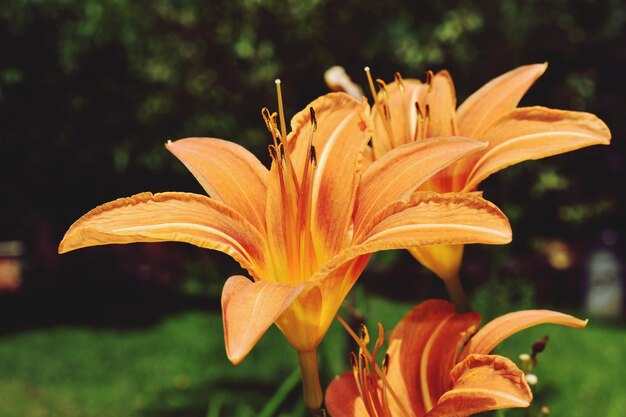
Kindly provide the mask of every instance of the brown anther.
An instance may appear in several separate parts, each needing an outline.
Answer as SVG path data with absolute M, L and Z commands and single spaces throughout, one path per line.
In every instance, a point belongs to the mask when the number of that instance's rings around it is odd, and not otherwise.
M 313 107 L 311 107 L 309 108 L 310 112 L 311 122 L 312 123 L 313 131 L 315 132 L 317 128 L 317 123 L 315 111 Z
M 534 363 L 535 361 L 536 363 L 536 357 L 537 355 L 545 350 L 549 337 L 546 335 L 541 338 L 532 344 L 532 352 L 531 357 Z
M 430 108 L 429 104 L 426 104 L 425 107 L 425 118 L 428 119 L 430 118 Z
M 383 91 L 385 100 L 387 99 L 389 95 L 386 83 L 381 79 L 376 79 L 376 83 L 378 84 L 380 90 Z
M 272 160 L 274 161 L 278 159 L 277 150 L 275 146 L 273 145 L 269 145 L 268 148 L 269 153 Z
M 419 102 L 417 101 L 416 100 L 415 105 L 417 113 L 418 119 L 421 119 L 423 117 L 423 113 Z
M 317 163 L 316 151 L 314 146 L 311 146 L 310 149 L 310 155 L 311 164 L 315 166 Z
M 432 84 L 432 80 L 434 75 L 432 71 L 430 70 L 428 70 L 426 74 L 426 79 L 425 83 L 428 85 L 430 85 Z
M 390 357 L 388 353 L 386 353 L 382 363 L 382 369 L 385 374 L 387 374 L 387 373 L 389 366 Z
M 366 327 L 362 322 L 360 326 L 361 328 L 361 333 L 360 338 L 363 344 L 367 345 L 370 341 L 370 338 L 369 333 Z
M 405 88 L 401 74 L 398 72 L 397 71 L 394 75 L 395 82 L 396 82 L 401 93 L 402 91 L 402 94 L 405 90 Z

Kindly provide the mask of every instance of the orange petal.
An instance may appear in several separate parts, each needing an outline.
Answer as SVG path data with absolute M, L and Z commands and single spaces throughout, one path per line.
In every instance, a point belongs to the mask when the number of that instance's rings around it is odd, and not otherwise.
M 206 138 L 189 138 L 166 143 L 166 148 L 182 161 L 212 198 L 223 202 L 241 214 L 260 231 L 264 230 L 266 195 L 268 171 L 255 156 L 238 144 L 220 139 Z
M 222 306 L 224 332 L 226 351 L 229 360 L 235 365 L 241 362 L 260 338 L 280 315 L 284 312 L 303 289 L 305 284 L 295 286 L 287 284 L 264 281 L 253 282 L 243 276 L 232 276 L 226 282 L 223 289 L 221 302 Z
M 352 372 L 347 372 L 332 381 L 328 387 L 325 396 L 325 404 L 329 414 L 333 417 L 370 417 L 364 404 L 358 389 Z
M 430 270 L 443 280 L 449 280 L 458 278 L 463 256 L 464 245 L 433 245 L 429 246 L 416 246 L 408 249 L 410 253 L 414 256 L 417 261 Z
M 547 67 L 547 63 L 522 66 L 506 73 L 490 81 L 474 93 L 458 108 L 457 119 L 459 126 L 459 135 L 473 137 L 481 137 L 481 133 L 504 115 L 515 108 L 532 84 L 543 74 Z
M 346 248 L 326 263 L 314 277 L 325 276 L 346 262 L 363 254 L 392 249 L 406 249 L 414 246 L 442 244 L 459 244 L 474 243 L 503 244 L 511 241 L 511 230 L 508 220 L 496 206 L 473 193 L 458 193 L 440 194 L 428 192 L 416 192 L 408 199 L 392 203 L 378 213 L 367 226 L 360 231 L 359 235 L 355 235 L 352 246 Z
M 489 141 L 489 147 L 479 158 L 468 175 L 464 190 L 470 191 L 476 188 L 480 182 L 493 173 L 521 161 L 538 159 L 598 144 L 609 144 L 611 136 L 609 129 L 602 120 L 589 113 L 558 110 L 541 107 L 527 107 L 514 110 L 495 123 L 485 131 L 481 138 Z
M 387 380 L 399 398 L 405 399 L 405 408 L 412 408 L 416 416 L 422 416 L 435 405 L 439 397 L 451 387 L 449 373 L 456 363 L 456 359 L 459 351 L 467 339 L 480 323 L 480 314 L 476 313 L 458 314 L 452 304 L 442 300 L 428 300 L 413 308 L 400 322 L 393 331 L 389 343 L 389 365 Z M 393 412 L 397 405 L 391 400 L 392 415 L 401 415 L 399 410 Z
M 583 328 L 587 325 L 587 320 L 581 320 L 569 315 L 549 310 L 525 310 L 504 315 L 499 317 L 488 323 L 473 336 L 464 349 L 462 356 L 473 354 L 488 354 L 500 343 L 512 335 L 525 329 L 541 324 L 551 323 L 578 328 Z
M 427 180 L 443 168 L 469 153 L 486 147 L 485 143 L 466 138 L 453 137 L 426 140 L 396 148 L 374 162 L 363 174 L 357 195 L 357 204 L 354 223 L 356 233 L 371 220 L 371 218 L 390 202 L 405 198 Z
M 295 116 L 292 122 L 293 131 L 290 135 L 290 143 L 295 144 L 293 153 L 294 165 L 300 164 L 307 157 L 303 147 L 308 147 L 308 137 L 311 127 L 309 106 L 316 111 L 317 129 L 313 135 L 313 145 L 316 149 L 317 161 L 312 186 L 312 202 L 311 223 L 312 233 L 320 239 L 328 254 L 336 253 L 344 245 L 351 219 L 358 182 L 357 174 L 362 170 L 362 154 L 371 135 L 368 106 L 343 93 L 334 93 L 322 97 L 309 104 L 306 110 Z M 297 165 L 296 172 L 301 172 Z
M 427 137 L 433 137 L 457 135 L 458 129 L 456 119 L 456 96 L 453 81 L 448 71 L 442 70 L 437 73 L 431 80 L 431 87 L 425 98 L 425 105 L 429 106 L 429 118 Z
M 466 416 L 487 411 L 506 408 L 528 407 L 532 399 L 532 394 L 522 371 L 509 359 L 495 355 L 471 355 L 454 367 L 450 374 L 453 385 L 452 389 L 442 395 L 435 406 L 425 417 L 455 417 Z
M 259 276 L 260 271 L 264 268 L 263 247 L 263 237 L 242 216 L 226 206 L 205 196 L 188 193 L 167 192 L 157 194 L 143 193 L 113 201 L 95 208 L 76 221 L 66 233 L 58 248 L 60 253 L 90 246 L 144 242 L 176 241 L 190 243 L 200 247 L 217 250 L 227 254 L 237 261 L 254 276 Z
M 373 147 L 376 158 L 379 158 L 392 149 L 416 141 L 417 115 L 416 102 L 420 103 L 422 110 L 425 95 L 428 87 L 419 80 L 406 79 L 402 82 L 403 88 L 399 86 L 398 82 L 394 82 L 387 85 L 387 89 L 379 92 L 376 102 L 372 109 L 372 117 L 374 124 L 374 134 L 372 140 Z

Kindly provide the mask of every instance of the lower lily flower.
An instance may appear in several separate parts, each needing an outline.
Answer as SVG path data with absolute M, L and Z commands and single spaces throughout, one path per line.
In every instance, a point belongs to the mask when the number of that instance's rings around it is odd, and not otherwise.
M 426 144 L 415 144 L 393 151 L 365 169 L 361 156 L 371 136 L 369 106 L 339 92 L 318 98 L 292 119 L 290 135 L 286 134 L 278 81 L 280 131 L 275 115 L 263 110 L 265 121 L 274 141 L 270 148 L 272 163 L 269 171 L 248 151 L 232 142 L 211 138 L 189 138 L 167 143 L 166 147 L 186 165 L 211 197 L 183 192 L 145 193 L 107 203 L 90 211 L 71 226 L 58 248 L 61 253 L 88 246 L 141 242 L 178 241 L 224 252 L 237 261 L 253 277 L 235 276 L 227 280 L 222 293 L 223 324 L 227 356 L 235 365 L 241 361 L 274 322 L 298 353 L 303 374 L 306 404 L 311 408 L 318 408 L 323 399 L 317 372 L 316 348 L 324 336 L 343 300 L 363 270 L 372 251 L 444 243 L 456 244 L 475 242 L 501 244 L 510 242 L 511 232 L 507 219 L 495 206 L 476 195 L 456 194 L 443 195 L 413 191 L 438 171 L 468 153 L 483 148 L 483 143 L 468 139 L 449 137 Z M 410 176 L 396 175 L 400 170 Z
M 547 63 L 519 67 L 492 80 L 474 93 L 457 108 L 454 84 L 449 73 L 444 70 L 434 74 L 429 71 L 426 82 L 411 79 L 403 80 L 398 73 L 394 82 L 388 85 L 379 79 L 380 93 L 375 92 L 369 69 L 366 68 L 370 86 L 376 102 L 372 109 L 375 132 L 372 141 L 373 159 L 377 159 L 397 147 L 442 136 L 457 135 L 488 142 L 488 146 L 457 161 L 439 172 L 422 185 L 420 189 L 440 192 L 471 192 L 477 190 L 481 182 L 492 174 L 516 163 L 555 155 L 598 144 L 610 144 L 611 133 L 602 120 L 590 113 L 560 110 L 537 106 L 529 107 L 516 107 L 525 93 L 547 68 Z M 458 276 L 463 254 L 463 245 L 434 245 L 410 248 L 410 252 L 417 260 L 444 280 L 456 305 L 466 304 Z
M 369 338 L 366 334 L 359 342 L 361 347 L 359 356 L 353 355 L 353 372 L 347 372 L 333 381 L 328 388 L 326 395 L 326 406 L 332 417 L 449 417 L 466 416 L 486 411 L 505 408 L 528 407 L 532 399 L 532 394 L 522 371 L 510 359 L 490 353 L 501 341 L 522 330 L 540 324 L 551 323 L 580 328 L 585 327 L 587 322 L 561 313 L 545 310 L 529 310 L 507 314 L 490 322 L 476 333 L 481 317 L 479 313 L 458 314 L 450 303 L 440 300 L 429 300 L 417 306 L 403 318 L 392 333 L 382 369 L 375 364 L 376 352 L 383 342 L 381 332 L 371 355 L 366 348 Z

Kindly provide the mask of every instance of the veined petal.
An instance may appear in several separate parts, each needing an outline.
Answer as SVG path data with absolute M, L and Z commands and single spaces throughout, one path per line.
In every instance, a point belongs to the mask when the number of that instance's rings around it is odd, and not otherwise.
M 443 70 L 435 74 L 431 81 L 431 85 L 425 98 L 425 105 L 429 105 L 429 119 L 427 137 L 449 136 L 456 135 L 458 130 L 456 118 L 456 95 L 452 79 L 448 71 Z
M 303 289 L 305 284 L 296 286 L 287 284 L 264 281 L 253 282 L 243 276 L 232 276 L 226 282 L 223 289 L 221 302 L 222 306 L 224 333 L 226 350 L 229 360 L 234 364 L 239 364 L 276 319 L 284 312 Z
M 363 174 L 357 194 L 354 222 L 356 235 L 370 221 L 372 217 L 390 202 L 406 198 L 422 184 L 443 168 L 469 153 L 485 148 L 488 144 L 467 138 L 455 137 L 429 139 L 402 146 L 392 150 L 373 163 Z
M 493 123 L 500 119 L 505 114 L 514 109 L 530 87 L 546 70 L 547 63 L 522 66 L 506 73 L 490 81 L 474 93 L 458 108 L 457 119 L 459 126 L 459 134 L 463 136 L 476 137 L 482 137 L 481 133 Z
M 362 154 L 371 135 L 371 127 L 369 119 L 369 107 L 366 102 L 361 103 L 349 96 L 342 93 L 334 93 L 321 97 L 310 104 L 306 110 L 295 116 L 292 122 L 293 132 L 290 136 L 290 143 L 295 143 L 293 158 L 300 163 L 306 159 L 306 152 L 302 150 L 303 146 L 308 147 L 308 139 L 301 136 L 310 134 L 311 126 L 309 106 L 316 111 L 317 129 L 313 135 L 313 145 L 316 149 L 317 161 L 313 176 L 311 222 L 312 234 L 320 240 L 327 252 L 326 256 L 335 253 L 344 245 L 351 221 L 356 191 L 358 184 L 358 175 L 362 169 Z M 299 167 L 296 172 L 301 172 Z
M 358 389 L 352 372 L 347 372 L 332 381 L 328 387 L 325 396 L 325 404 L 329 414 L 333 417 L 370 417 L 368 413 Z
M 589 113 L 550 109 L 536 106 L 516 109 L 506 115 L 486 129 L 482 137 L 490 143 L 489 147 L 479 158 L 468 175 L 464 190 L 470 191 L 476 188 L 478 184 L 490 175 L 506 167 L 525 160 L 538 159 L 598 144 L 609 144 L 611 136 L 610 131 L 603 121 L 594 115 Z
M 475 334 L 467 344 L 462 353 L 461 358 L 471 354 L 488 354 L 500 343 L 515 333 L 534 326 L 547 323 L 563 325 L 568 327 L 583 328 L 587 325 L 587 320 L 581 320 L 569 315 L 549 310 L 525 310 L 504 315 L 499 317 L 488 323 Z
M 452 389 L 442 395 L 437 404 L 425 417 L 463 417 L 486 411 L 507 408 L 528 407 L 532 399 L 532 394 L 522 371 L 511 361 L 505 357 L 494 355 L 471 355 L 454 367 L 450 374 L 453 385 Z
M 242 215 L 260 231 L 265 229 L 265 211 L 268 171 L 254 155 L 238 144 L 220 139 L 208 138 L 188 138 L 167 143 L 166 148 L 174 154 L 191 172 L 210 196 L 216 200 L 221 201 Z
M 354 241 L 364 244 L 380 243 L 389 244 L 405 244 L 412 240 L 416 243 L 411 246 L 441 244 L 481 243 L 500 244 L 511 242 L 511 230 L 508 220 L 496 206 L 476 194 L 460 193 L 441 194 L 419 191 L 412 194 L 408 199 L 397 201 L 383 208 L 358 235 L 355 235 Z
M 511 242 L 511 231 L 509 223 L 504 215 L 496 206 L 473 193 L 459 193 L 439 194 L 428 192 L 415 192 L 409 199 L 392 203 L 378 213 L 354 240 L 354 244 L 343 250 L 325 264 L 313 278 L 325 276 L 346 262 L 363 254 L 390 249 L 404 249 L 421 245 L 478 243 L 501 244 Z
M 227 254 L 238 262 L 254 276 L 258 277 L 265 264 L 262 251 L 264 238 L 241 215 L 224 205 L 205 196 L 190 193 L 169 192 L 156 194 L 143 193 L 113 201 L 95 208 L 76 221 L 68 230 L 59 246 L 59 254 L 84 247 L 111 244 L 121 244 L 139 242 L 151 242 L 174 241 L 190 243 L 200 247 L 217 250 Z
M 412 408 L 416 416 L 422 416 L 434 406 L 441 395 L 451 387 L 449 374 L 456 362 L 457 355 L 467 339 L 479 325 L 481 317 L 479 313 L 458 314 L 452 304 L 442 300 L 428 300 L 413 308 L 400 322 L 393 331 L 389 343 L 389 365 L 387 380 L 399 398 L 408 400 L 404 406 Z M 392 415 L 401 415 L 398 410 L 393 412 L 397 405 L 391 400 Z

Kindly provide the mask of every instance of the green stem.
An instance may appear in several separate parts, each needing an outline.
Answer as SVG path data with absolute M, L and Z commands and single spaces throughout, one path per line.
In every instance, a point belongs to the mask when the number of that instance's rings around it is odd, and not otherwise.
M 450 298 L 456 309 L 458 313 L 465 313 L 471 311 L 471 307 L 468 298 L 465 293 L 458 274 L 443 280 L 446 287 L 450 296 Z
M 317 412 L 321 408 L 323 400 L 323 396 L 320 383 L 317 359 L 317 353 L 316 349 L 311 351 L 302 351 L 298 352 L 302 376 L 304 396 L 306 406 L 313 412 Z
M 275 416 L 279 408 L 283 403 L 289 394 L 295 387 L 300 379 L 300 373 L 297 367 L 285 380 L 259 413 L 256 417 L 268 417 Z

